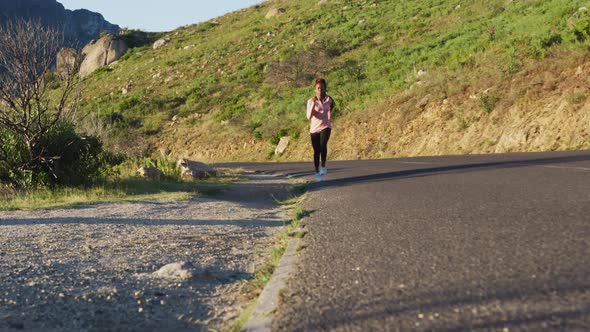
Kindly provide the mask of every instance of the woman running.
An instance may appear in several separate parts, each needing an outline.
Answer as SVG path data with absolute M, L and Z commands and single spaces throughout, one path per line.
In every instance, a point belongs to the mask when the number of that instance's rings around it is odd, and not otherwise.
M 315 80 L 315 96 L 309 99 L 307 103 L 307 119 L 310 120 L 310 131 L 311 141 L 314 153 L 314 163 L 316 175 L 316 181 L 322 181 L 322 177 L 327 173 L 326 165 L 327 153 L 327 145 L 331 132 L 331 114 L 335 104 L 333 99 L 326 94 L 326 81 L 321 78 Z M 320 158 L 321 160 L 321 168 L 320 165 Z

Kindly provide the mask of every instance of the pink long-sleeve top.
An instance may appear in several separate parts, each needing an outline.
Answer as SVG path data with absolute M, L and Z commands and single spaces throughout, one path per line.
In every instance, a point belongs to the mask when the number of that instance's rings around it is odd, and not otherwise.
M 315 97 L 309 99 L 307 103 L 307 119 L 310 120 L 310 133 L 318 133 L 327 128 L 332 128 L 331 119 L 331 112 L 334 106 L 334 102 L 331 97 L 327 96 L 322 100 L 320 101 L 317 96 L 313 96 Z

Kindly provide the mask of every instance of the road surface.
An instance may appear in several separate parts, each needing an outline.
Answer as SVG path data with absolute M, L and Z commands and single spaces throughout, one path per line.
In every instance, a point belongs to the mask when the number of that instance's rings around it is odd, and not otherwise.
M 590 331 L 590 151 L 429 157 L 379 160 L 329 162 L 326 181 L 311 184 L 304 205 L 311 213 L 304 223 L 309 232 L 305 239 L 305 246 L 275 318 L 273 330 L 290 331 L 330 330 L 357 331 L 435 330 L 440 331 L 480 330 L 485 331 Z M 312 163 L 231 164 L 248 169 L 280 173 L 313 181 Z

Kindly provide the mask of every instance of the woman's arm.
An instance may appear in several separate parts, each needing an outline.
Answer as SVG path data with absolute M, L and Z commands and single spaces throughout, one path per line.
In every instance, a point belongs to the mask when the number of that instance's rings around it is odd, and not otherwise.
M 308 120 L 311 120 L 311 118 L 313 114 L 314 104 L 313 99 L 309 99 L 307 105 L 307 109 L 306 116 Z
M 328 113 L 328 120 L 331 121 L 332 112 L 335 106 L 335 104 L 334 100 L 330 97 L 330 107 Z

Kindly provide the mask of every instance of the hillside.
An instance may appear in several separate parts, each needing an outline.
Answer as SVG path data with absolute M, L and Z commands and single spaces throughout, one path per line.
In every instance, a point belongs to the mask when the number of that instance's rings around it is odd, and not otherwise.
M 166 44 L 156 49 L 149 45 L 133 48 L 113 66 L 99 70 L 86 79 L 82 109 L 93 115 L 83 128 L 102 137 L 111 149 L 137 155 L 159 154 L 213 161 L 309 160 L 310 151 L 304 105 L 313 94 L 312 79 L 319 75 L 328 80 L 328 92 L 337 102 L 329 159 L 375 158 L 425 155 L 578 149 L 590 148 L 590 26 L 589 0 L 402 1 L 271 0 L 203 23 L 183 27 L 165 34 Z M 290 136 L 291 142 L 284 156 L 273 156 L 274 147 L 281 136 Z

